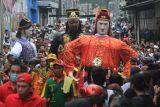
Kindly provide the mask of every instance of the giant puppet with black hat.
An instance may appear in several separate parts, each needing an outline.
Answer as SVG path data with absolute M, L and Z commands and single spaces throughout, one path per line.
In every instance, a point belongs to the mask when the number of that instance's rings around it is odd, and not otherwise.
M 58 58 L 62 59 L 63 55 L 64 47 L 63 48 L 64 44 L 65 44 L 79 37 L 80 36 L 82 31 L 81 24 L 79 17 L 79 10 L 77 9 L 67 9 L 66 12 L 67 17 L 66 28 L 65 33 L 59 36 L 55 37 L 51 44 L 51 47 L 49 52 L 57 55 Z
M 35 44 L 29 41 L 29 39 L 32 34 L 32 30 L 33 30 L 32 26 L 32 22 L 28 19 L 25 17 L 23 17 L 19 23 L 18 30 L 16 36 L 17 37 L 16 42 L 12 49 L 11 48 L 10 54 L 26 63 L 28 63 L 31 59 L 38 55 L 37 54 L 37 53 Z
M 110 71 L 113 73 L 117 73 L 118 71 L 120 61 L 123 60 L 124 64 L 123 71 L 122 75 L 129 76 L 130 74 L 130 70 L 131 66 L 130 61 L 130 57 L 133 56 L 137 57 L 137 53 L 131 48 L 126 44 L 124 42 L 112 37 L 111 34 L 111 19 L 110 14 L 108 9 L 100 9 L 96 16 L 95 30 L 95 34 L 90 36 L 82 36 L 66 44 L 65 43 L 64 54 L 64 62 L 66 67 L 65 71 L 67 71 L 68 76 L 74 78 L 71 80 L 78 80 L 78 78 L 76 78 L 72 77 L 73 72 L 77 72 L 73 69 L 75 69 L 75 60 L 77 55 L 80 55 L 81 62 L 81 66 L 84 67 L 85 71 L 88 71 L 89 77 L 90 77 L 92 67 L 102 67 L 100 68 L 107 70 L 105 71 Z M 90 80 L 87 81 L 91 81 L 91 79 L 92 78 L 87 78 L 90 79 Z

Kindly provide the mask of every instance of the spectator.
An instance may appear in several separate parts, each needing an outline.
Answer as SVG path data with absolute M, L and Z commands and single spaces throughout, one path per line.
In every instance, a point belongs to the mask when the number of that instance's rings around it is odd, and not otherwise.
M 48 77 L 47 66 L 46 58 L 45 57 L 41 57 L 43 58 L 40 58 L 40 64 L 37 64 L 35 68 L 37 68 L 33 71 L 32 71 L 31 75 L 32 75 L 33 80 L 32 84 L 33 82 L 33 88 L 36 94 L 37 94 L 41 96 L 44 96 L 42 95 L 43 93 L 43 89 L 45 85 L 45 83 Z
M 95 107 L 93 106 L 98 107 L 102 107 L 104 106 L 103 103 L 104 105 L 103 101 L 102 96 L 101 96 L 103 92 L 103 88 L 97 85 L 91 84 L 92 85 L 88 85 L 88 86 L 83 88 L 82 90 L 81 88 L 81 93 L 84 97 L 82 98 L 67 102 L 65 105 L 65 107 Z
M 64 65 L 62 60 L 58 60 L 58 59 L 54 61 L 53 67 L 54 77 L 47 80 L 45 92 L 44 96 L 47 100 L 49 106 L 54 107 L 64 107 L 64 105 L 67 99 L 66 94 L 64 94 L 62 88 L 63 88 L 64 80 L 64 76 L 63 72 L 64 68 Z
M 131 85 L 133 88 L 137 95 L 138 96 L 133 97 L 132 100 L 133 103 L 136 104 L 135 107 L 154 107 L 154 104 L 152 98 L 151 99 L 150 95 L 146 94 L 147 85 L 142 75 L 141 74 L 137 74 L 133 76 L 131 80 Z
M 110 106 L 108 107 L 133 107 L 133 106 L 132 102 L 128 99 L 124 97 L 114 97 L 111 102 Z
M 32 80 L 31 76 L 27 73 L 23 73 L 19 75 L 16 81 L 17 90 L 17 94 L 12 94 L 7 97 L 5 101 L 5 103 L 6 107 L 24 107 L 22 106 L 27 107 L 46 107 L 46 103 L 44 99 L 34 93 L 32 89 Z
M 22 70 L 22 69 L 19 63 L 16 63 L 12 65 L 11 66 L 9 73 L 9 76 L 8 74 L 9 78 L 9 81 L 4 84 L 5 85 L 0 86 L 0 101 L 4 102 L 8 95 L 9 96 L 11 94 L 16 93 L 16 84 L 17 76 L 22 73 L 23 73 Z

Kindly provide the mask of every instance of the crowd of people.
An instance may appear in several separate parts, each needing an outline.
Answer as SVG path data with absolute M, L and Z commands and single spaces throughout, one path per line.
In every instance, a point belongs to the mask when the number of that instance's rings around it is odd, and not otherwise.
M 63 25 L 59 20 L 55 26 L 48 25 L 44 27 L 38 24 L 34 24 L 28 19 L 24 17 L 20 20 L 18 29 L 14 32 L 5 31 L 3 43 L 3 51 L 0 55 L 0 107 L 159 107 L 160 105 L 160 41 L 149 41 L 142 38 L 139 45 L 131 35 L 132 27 L 129 29 L 125 20 L 118 20 L 115 28 L 110 24 L 113 24 L 108 9 L 101 9 L 97 14 L 94 20 L 88 19 L 83 26 L 80 20 L 78 9 L 66 9 L 67 17 L 67 22 Z M 118 28 L 118 34 L 122 35 L 120 38 L 113 35 Z

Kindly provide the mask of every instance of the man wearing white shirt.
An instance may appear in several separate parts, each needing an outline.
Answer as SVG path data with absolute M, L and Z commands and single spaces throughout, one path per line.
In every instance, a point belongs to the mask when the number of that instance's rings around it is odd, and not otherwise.
M 25 18 L 24 18 L 20 21 L 18 31 L 16 35 L 17 39 L 15 44 L 11 50 L 10 54 L 19 59 L 23 61 L 24 62 L 29 62 L 33 58 L 37 56 L 37 53 L 35 44 L 29 41 L 29 37 L 31 36 L 33 28 L 32 27 L 32 22 L 29 20 Z

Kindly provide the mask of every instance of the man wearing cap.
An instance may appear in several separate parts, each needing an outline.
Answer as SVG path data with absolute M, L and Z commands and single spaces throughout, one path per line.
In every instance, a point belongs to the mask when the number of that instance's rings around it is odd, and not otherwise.
M 64 52 L 64 62 L 66 65 L 66 70 L 64 70 L 70 72 L 68 73 L 69 75 L 71 71 L 72 73 L 75 66 L 75 57 L 78 55 L 80 55 L 81 63 L 81 65 L 85 67 L 85 69 L 90 69 L 94 66 L 98 67 L 102 67 L 104 69 L 110 69 L 112 72 L 117 73 L 120 61 L 121 59 L 124 62 L 123 75 L 128 76 L 130 75 L 129 71 L 130 71 L 131 64 L 130 63 L 130 57 L 132 56 L 136 56 L 137 58 L 137 53 L 125 43 L 115 38 L 111 37 L 111 20 L 109 12 L 107 9 L 101 9 L 97 15 L 96 17 L 95 30 L 95 35 L 89 36 L 82 36 L 73 41 L 70 42 L 65 45 Z
M 52 42 L 51 44 L 50 53 L 53 53 L 57 55 L 58 57 L 58 58 L 62 59 L 63 55 L 64 47 L 63 49 L 64 44 L 68 43 L 68 42 L 73 40 L 79 37 L 80 33 L 82 32 L 81 23 L 79 19 L 79 10 L 77 9 L 67 9 L 66 11 L 68 19 L 66 25 L 66 30 L 64 34 L 60 36 L 55 37 L 55 38 Z
M 13 64 L 10 69 L 9 76 L 9 81 L 4 84 L 5 85 L 0 86 L 0 101 L 4 102 L 8 95 L 15 93 L 16 93 L 17 89 L 16 91 L 16 80 L 18 75 L 22 73 L 22 66 L 21 68 L 20 64 Z
M 32 89 L 32 79 L 30 75 L 31 74 L 25 73 L 23 73 L 19 75 L 16 82 L 17 90 L 17 94 L 13 94 L 8 96 L 5 101 L 5 103 L 6 107 L 46 107 L 46 103 L 44 99 L 34 93 Z
M 46 89 L 45 88 L 45 93 L 44 97 L 47 99 L 48 103 L 50 106 L 51 107 L 64 107 L 64 104 L 66 100 L 66 96 L 63 92 L 62 87 L 63 89 L 64 80 L 64 76 L 63 72 L 64 68 L 64 64 L 62 60 L 58 60 L 58 59 L 54 61 L 53 68 L 54 77 L 47 80 Z
M 36 48 L 35 44 L 29 41 L 29 39 L 32 33 L 33 28 L 32 27 L 32 22 L 26 18 L 24 18 L 20 21 L 18 31 L 16 35 L 17 39 L 15 44 L 12 49 L 10 53 L 11 54 L 15 57 L 18 58 L 24 62 L 27 63 L 31 60 L 32 60 L 33 57 L 37 56 Z

